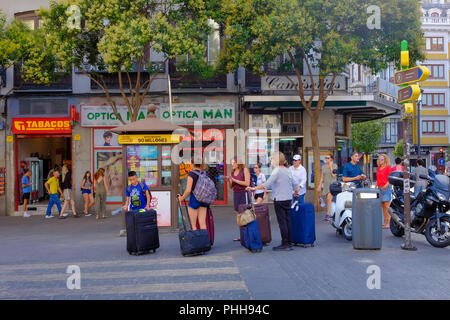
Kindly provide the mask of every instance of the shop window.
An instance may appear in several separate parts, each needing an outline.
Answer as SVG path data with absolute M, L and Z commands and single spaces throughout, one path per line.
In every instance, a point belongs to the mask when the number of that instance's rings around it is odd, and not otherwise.
M 283 112 L 283 119 L 282 130 L 281 134 L 286 136 L 287 135 L 301 135 L 302 133 L 301 118 L 301 113 L 299 112 Z
M 118 141 L 118 135 L 112 132 L 107 128 L 93 129 L 94 162 L 94 174 L 99 168 L 103 168 L 105 171 L 105 180 L 107 183 L 110 194 L 107 198 L 107 203 L 121 203 L 123 195 L 123 161 L 122 148 Z
M 68 111 L 69 104 L 67 99 L 19 99 L 19 107 L 18 114 L 21 115 L 67 115 Z
M 281 131 L 281 115 L 279 114 L 250 114 L 249 116 L 249 120 L 250 128 L 253 129 L 277 129 Z
M 341 114 L 336 114 L 335 117 L 335 134 L 338 135 L 344 136 L 346 135 L 345 128 L 346 128 L 345 123 L 345 116 Z

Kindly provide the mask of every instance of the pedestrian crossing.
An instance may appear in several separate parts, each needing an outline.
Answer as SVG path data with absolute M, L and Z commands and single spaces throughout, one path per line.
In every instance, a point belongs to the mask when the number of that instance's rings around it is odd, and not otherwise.
M 129 298 L 135 299 L 251 299 L 246 283 L 242 280 L 240 273 L 231 256 L 227 255 L 208 255 L 192 257 L 178 257 L 158 258 L 154 256 L 148 255 L 123 260 L 71 262 L 63 263 L 21 264 L 15 265 L 0 265 L 0 299 L 117 299 Z M 79 276 L 79 288 L 69 289 L 68 282 L 72 282 L 74 274 L 66 273 L 68 266 L 78 266 L 80 271 Z

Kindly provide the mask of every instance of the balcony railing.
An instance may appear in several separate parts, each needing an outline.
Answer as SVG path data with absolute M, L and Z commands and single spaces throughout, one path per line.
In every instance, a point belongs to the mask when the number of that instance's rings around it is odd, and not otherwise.
M 72 74 L 67 75 L 63 75 L 56 81 L 48 85 L 42 84 L 37 84 L 31 81 L 23 81 L 21 69 L 19 64 L 14 64 L 14 87 L 18 89 L 15 90 L 35 90 L 50 91 L 55 90 L 60 91 L 64 90 L 65 91 L 72 91 Z
M 227 74 L 221 74 L 209 79 L 204 79 L 197 75 L 193 74 L 183 74 L 177 71 L 176 61 L 173 59 L 169 61 L 169 72 L 171 79 L 171 84 L 172 88 L 180 89 L 184 88 L 189 89 L 222 89 L 227 88 Z
M 422 21 L 423 23 L 432 24 L 449 24 L 449 20 L 448 17 L 422 17 Z

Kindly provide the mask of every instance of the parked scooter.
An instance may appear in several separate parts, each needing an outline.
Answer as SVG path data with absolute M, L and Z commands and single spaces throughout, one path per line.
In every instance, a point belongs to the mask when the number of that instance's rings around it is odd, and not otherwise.
M 336 232 L 343 235 L 346 240 L 351 241 L 352 239 L 352 204 L 353 194 L 352 190 L 356 188 L 356 185 L 352 182 L 347 182 L 337 181 L 330 184 L 330 192 L 333 196 L 333 198 L 330 210 L 330 222 L 333 227 L 336 228 Z
M 450 215 L 447 213 L 450 209 L 450 182 L 449 177 L 442 175 L 437 175 L 433 177 L 421 175 L 419 177 L 428 181 L 428 187 L 415 195 L 411 195 L 411 209 L 410 213 L 411 219 L 411 231 L 420 234 L 424 234 L 428 242 L 435 247 L 443 248 L 450 245 Z M 393 235 L 399 237 L 404 236 L 404 215 L 403 176 L 401 172 L 393 172 L 389 177 L 389 182 L 394 186 L 393 190 L 394 198 L 389 209 L 389 212 L 392 218 L 390 224 L 390 228 Z

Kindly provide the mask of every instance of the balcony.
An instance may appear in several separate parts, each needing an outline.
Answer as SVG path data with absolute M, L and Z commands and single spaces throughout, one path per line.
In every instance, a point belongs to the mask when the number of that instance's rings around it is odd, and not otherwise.
M 449 20 L 448 17 L 422 17 L 422 23 L 425 24 L 437 24 L 435 25 L 442 24 L 449 24 Z
M 171 85 L 173 89 L 227 89 L 227 74 L 221 74 L 209 79 L 204 79 L 197 75 L 193 74 L 183 74 L 177 71 L 177 68 L 175 59 L 171 59 L 173 60 L 169 60 L 169 72 L 171 79 Z
M 50 85 L 38 84 L 31 81 L 24 81 L 22 77 L 22 73 L 20 69 L 20 65 L 15 63 L 14 68 L 14 86 L 16 89 L 16 91 L 67 91 L 72 92 L 72 75 L 65 75 L 61 74 L 59 80 L 49 84 Z

